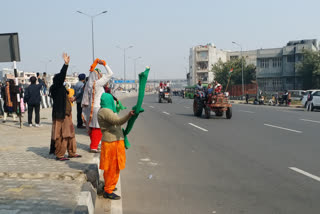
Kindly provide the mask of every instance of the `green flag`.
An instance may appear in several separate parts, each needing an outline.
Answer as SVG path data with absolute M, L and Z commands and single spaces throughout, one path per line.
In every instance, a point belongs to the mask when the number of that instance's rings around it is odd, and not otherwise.
M 132 129 L 135 122 L 141 112 L 144 112 L 144 109 L 142 109 L 142 105 L 145 93 L 145 89 L 150 69 L 148 66 L 145 71 L 139 74 L 139 88 L 137 104 L 131 109 L 135 111 L 135 115 L 130 118 L 127 124 L 126 130 L 122 129 L 123 131 L 125 144 L 125 148 L 128 149 L 129 149 L 131 145 L 130 144 L 128 140 L 127 136 L 130 132 Z

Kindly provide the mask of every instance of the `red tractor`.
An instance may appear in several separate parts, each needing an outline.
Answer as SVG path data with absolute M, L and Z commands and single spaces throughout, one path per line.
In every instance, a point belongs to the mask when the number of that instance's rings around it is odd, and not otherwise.
M 211 111 L 215 112 L 216 116 L 223 116 L 224 112 L 226 112 L 226 117 L 227 119 L 231 119 L 232 115 L 232 105 L 229 103 L 228 96 L 222 93 L 218 94 L 210 94 L 206 97 L 203 93 L 198 93 L 194 98 L 193 110 L 195 116 L 200 117 L 202 116 L 203 108 L 205 111 L 205 117 L 209 119 L 211 114 L 210 115 Z

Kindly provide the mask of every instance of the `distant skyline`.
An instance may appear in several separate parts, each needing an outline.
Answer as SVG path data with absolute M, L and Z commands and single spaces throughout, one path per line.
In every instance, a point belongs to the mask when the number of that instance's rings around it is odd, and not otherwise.
M 48 1 L 32 0 L 28 1 L 16 0 L 1 0 L 0 27 L 0 33 L 19 32 L 21 61 L 18 65 L 18 69 L 26 71 L 45 72 L 45 61 L 52 60 L 47 64 L 48 72 L 52 74 L 59 72 L 63 62 L 62 57 L 62 52 L 66 52 L 71 55 L 70 72 L 87 73 L 92 62 L 91 31 L 91 25 L 90 18 L 75 12 L 79 10 L 89 14 L 95 14 L 107 10 L 108 12 L 94 19 L 95 46 L 95 56 L 106 60 L 114 72 L 116 77 L 123 77 L 123 52 L 115 46 L 127 47 L 131 45 L 135 46 L 127 51 L 127 79 L 133 79 L 133 60 L 128 58 L 143 57 L 137 61 L 137 73 L 143 71 L 145 66 L 151 66 L 150 78 L 160 78 L 164 79 L 185 78 L 188 66 L 189 50 L 192 46 L 214 43 L 218 49 L 238 51 L 240 49 L 231 42 L 236 41 L 242 45 L 244 50 L 284 47 L 289 40 L 312 39 L 320 39 L 320 30 L 316 24 L 320 17 L 319 13 L 320 1 L 314 0 L 306 0 L 302 2 L 297 0 L 271 0 L 267 1 L 253 0 L 231 0 L 227 1 L 207 0 L 190 1 L 186 0 L 168 1 L 170 0 L 155 1 L 139 0 L 133 1 L 125 0 L 121 1 L 91 0 Z M 10 67 L 12 63 L 0 63 L 0 69 Z

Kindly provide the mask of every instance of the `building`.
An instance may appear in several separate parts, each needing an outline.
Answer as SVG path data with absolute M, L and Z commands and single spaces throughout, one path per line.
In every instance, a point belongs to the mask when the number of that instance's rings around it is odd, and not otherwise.
M 190 71 L 187 76 L 188 84 L 192 85 L 196 84 L 198 80 L 202 80 L 205 83 L 213 82 L 214 78 L 214 73 L 209 71 L 211 71 L 213 65 L 219 60 L 225 61 L 239 58 L 243 56 L 247 64 L 252 64 L 256 66 L 256 76 L 259 89 L 263 91 L 273 92 L 287 90 L 298 90 L 302 89 L 303 81 L 296 69 L 299 62 L 301 62 L 303 50 L 319 51 L 319 42 L 315 39 L 307 40 L 289 41 L 285 46 L 280 48 L 262 49 L 241 52 L 237 51 L 234 52 L 230 51 L 218 50 L 214 45 L 198 46 L 190 49 Z
M 78 76 L 72 76 L 74 75 L 71 76 L 67 75 L 65 79 L 65 82 L 71 87 L 75 85 L 76 85 L 76 84 L 79 80 L 78 81 Z
M 188 82 L 191 86 L 192 85 L 196 84 L 200 79 L 203 83 L 206 83 L 213 82 L 214 78 L 214 73 L 208 71 L 211 71 L 214 64 L 216 64 L 221 59 L 224 63 L 227 59 L 227 55 L 225 51 L 218 49 L 217 49 L 215 45 L 210 43 L 211 44 L 196 46 L 190 49 L 189 62 L 189 67 Z
M 12 75 L 14 79 L 14 69 L 7 68 L 3 68 L 0 72 L 0 81 L 2 82 L 7 80 L 7 78 L 8 76 L 8 79 L 12 79 Z M 23 71 L 17 70 L 18 74 L 19 77 L 20 75 Z
M 287 45 L 282 48 L 266 49 L 261 49 L 257 51 L 257 68 L 256 72 L 257 82 L 260 90 L 265 91 L 273 91 L 294 90 L 298 90 L 302 89 L 303 85 L 303 80 L 297 71 L 297 64 L 301 62 L 303 50 L 318 51 L 319 49 L 319 45 L 317 39 L 307 40 L 291 41 L 287 43 Z
M 18 71 L 18 80 L 19 84 L 24 85 L 29 85 L 30 83 L 30 79 L 32 76 L 36 77 L 36 72 L 27 72 L 19 70 Z M 0 81 L 2 82 L 7 80 L 8 79 L 15 79 L 14 72 L 14 70 L 13 69 L 5 68 L 0 71 Z M 50 87 L 52 83 L 52 80 L 53 76 L 49 74 L 47 74 L 47 79 L 48 87 Z M 44 74 L 40 74 L 41 78 L 43 75 Z

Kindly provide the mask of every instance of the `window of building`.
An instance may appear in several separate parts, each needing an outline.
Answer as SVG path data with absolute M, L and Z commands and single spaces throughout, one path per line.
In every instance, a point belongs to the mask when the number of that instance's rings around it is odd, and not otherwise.
M 288 55 L 287 58 L 287 62 L 294 62 L 295 60 L 294 55 Z
M 263 68 L 269 68 L 269 58 L 261 58 L 260 61 L 260 67 Z
M 206 70 L 208 67 L 208 62 L 198 62 L 197 64 L 198 70 Z
M 239 58 L 239 56 L 230 56 L 230 60 L 235 60 Z
M 272 59 L 273 63 L 273 67 L 281 67 L 282 65 L 282 58 L 281 57 L 277 57 Z
M 199 52 L 198 53 L 198 59 L 201 60 L 207 60 L 208 58 L 208 51 L 201 51 Z
M 296 56 L 296 60 L 299 61 L 297 62 L 302 61 L 303 57 L 303 55 L 302 54 L 299 54 Z

